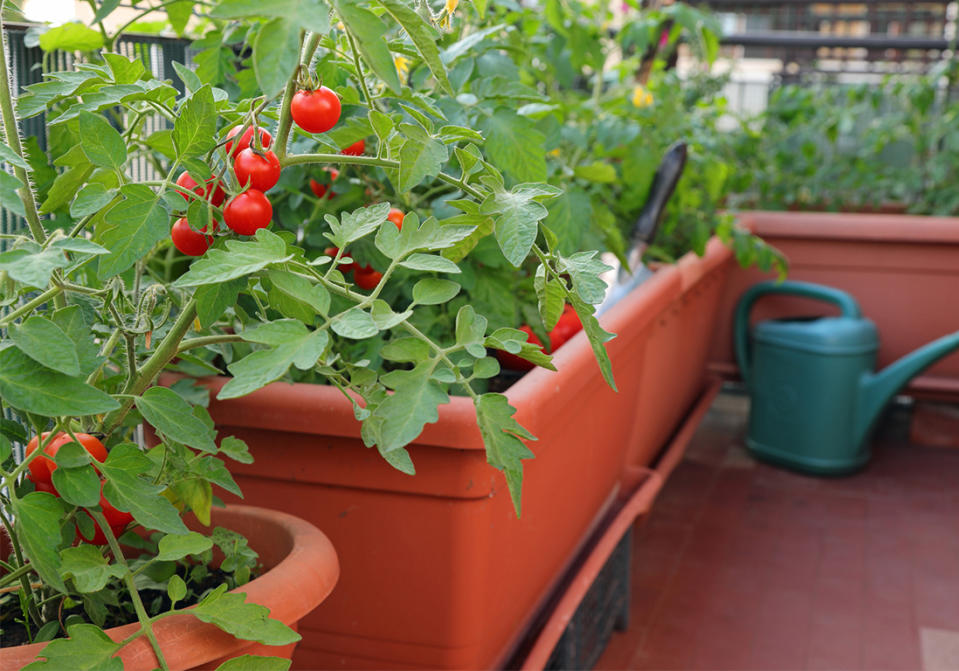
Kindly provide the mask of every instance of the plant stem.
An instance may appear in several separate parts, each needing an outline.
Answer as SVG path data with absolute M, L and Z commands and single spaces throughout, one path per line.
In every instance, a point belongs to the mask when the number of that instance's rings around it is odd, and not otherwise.
M 181 342 L 178 348 L 178 352 L 181 353 L 191 349 L 219 343 L 239 342 L 244 339 L 238 334 L 220 334 L 186 339 Z
M 61 286 L 55 285 L 15 310 L 0 318 L 0 327 L 6 326 L 23 315 L 27 314 L 37 307 L 61 294 L 64 290 Z
M 123 579 L 129 592 L 139 621 L 142 629 L 150 642 L 161 669 L 169 671 L 169 667 L 153 631 L 151 619 L 147 613 L 136 587 L 131 570 L 125 560 L 118 542 L 103 513 L 89 509 L 88 512 L 98 524 L 107 540 L 113 554 L 114 560 L 126 570 Z
M 375 110 L 374 100 L 370 93 L 363 71 L 357 48 L 353 37 L 349 30 L 344 30 L 351 48 L 358 79 L 366 99 L 367 105 L 371 111 Z

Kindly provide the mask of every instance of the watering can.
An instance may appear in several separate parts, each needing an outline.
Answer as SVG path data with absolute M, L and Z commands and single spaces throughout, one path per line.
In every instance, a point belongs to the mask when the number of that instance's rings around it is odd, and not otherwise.
M 736 358 L 751 397 L 747 446 L 757 458 L 812 474 L 837 475 L 855 471 L 866 464 L 871 454 L 867 439 L 882 409 L 900 388 L 920 372 L 959 347 L 959 331 L 942 337 L 908 354 L 881 371 L 874 372 L 879 340 L 875 324 L 862 316 L 859 305 L 851 295 L 837 289 L 809 283 L 788 281 L 759 283 L 745 292 L 737 305 L 734 324 Z M 748 317 L 754 302 L 769 294 L 788 294 L 837 304 L 841 313 L 839 317 L 796 317 L 763 321 L 755 325 L 750 339 Z

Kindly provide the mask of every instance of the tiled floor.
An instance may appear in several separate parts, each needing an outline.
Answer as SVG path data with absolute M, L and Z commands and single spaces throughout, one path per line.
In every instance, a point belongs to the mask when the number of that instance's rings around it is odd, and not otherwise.
M 641 529 L 635 534 L 631 628 L 625 633 L 615 633 L 596 669 L 796 669 L 917 669 L 927 671 L 959 671 L 959 450 L 909 446 L 905 409 L 890 412 L 877 433 L 873 463 L 862 473 L 846 478 L 816 479 L 755 463 L 741 447 L 747 408 L 745 397 L 721 394 Z

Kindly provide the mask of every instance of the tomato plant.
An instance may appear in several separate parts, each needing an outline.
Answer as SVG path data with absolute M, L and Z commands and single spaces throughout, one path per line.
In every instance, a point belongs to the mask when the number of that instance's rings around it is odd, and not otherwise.
M 264 192 L 272 188 L 279 181 L 281 170 L 279 161 L 274 153 L 268 150 L 257 154 L 253 148 L 246 148 L 238 153 L 234 163 L 234 171 L 241 186 L 249 186 L 254 189 Z
M 370 265 L 360 266 L 354 263 L 353 268 L 353 275 L 355 284 L 359 287 L 366 290 L 372 289 L 378 285 L 383 276 L 382 274 L 374 269 Z
M 335 126 L 340 117 L 341 105 L 339 98 L 331 89 L 322 86 L 315 90 L 301 90 L 294 95 L 291 102 L 291 114 L 294 122 L 301 128 L 311 133 L 319 133 L 328 131 Z
M 250 189 L 239 194 L 230 200 L 224 209 L 224 221 L 231 230 L 242 235 L 253 235 L 258 230 L 268 226 L 272 217 L 272 207 L 270 201 L 260 190 Z

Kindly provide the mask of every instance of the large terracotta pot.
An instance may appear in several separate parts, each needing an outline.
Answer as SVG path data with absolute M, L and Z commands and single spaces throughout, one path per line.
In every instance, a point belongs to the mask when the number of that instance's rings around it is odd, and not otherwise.
M 296 629 L 299 621 L 327 598 L 337 581 L 339 570 L 337 555 L 327 537 L 312 524 L 285 513 L 255 507 L 234 505 L 213 511 L 212 524 L 234 530 L 246 536 L 267 570 L 259 577 L 233 591 L 247 594 L 247 601 L 267 606 L 273 617 Z M 227 659 L 246 654 L 277 656 L 291 659 L 295 645 L 267 646 L 237 639 L 211 624 L 206 624 L 187 614 L 181 614 L 162 619 L 154 624 L 154 630 L 171 670 L 214 669 Z M 148 642 L 142 637 L 123 648 L 119 655 L 126 671 L 148 671 L 156 668 L 157 662 Z M 0 649 L 0 668 L 11 671 L 34 661 L 46 643 Z M 106 630 L 109 636 L 117 642 L 133 634 L 140 626 L 135 623 Z
M 740 222 L 787 255 L 790 265 L 789 278 L 818 283 L 846 290 L 858 300 L 865 316 L 877 323 L 880 339 L 878 366 L 883 367 L 924 344 L 959 328 L 959 218 L 882 214 L 864 214 L 750 211 L 740 214 Z M 731 378 L 738 374 L 732 348 L 732 314 L 739 297 L 751 285 L 774 276 L 753 269 L 734 272 L 720 304 L 720 323 L 710 355 L 710 369 Z M 959 353 L 948 356 L 910 383 L 905 392 L 921 396 L 959 399 Z M 784 316 L 833 314 L 829 305 L 791 297 L 775 296 L 761 300 L 752 313 L 754 321 Z

